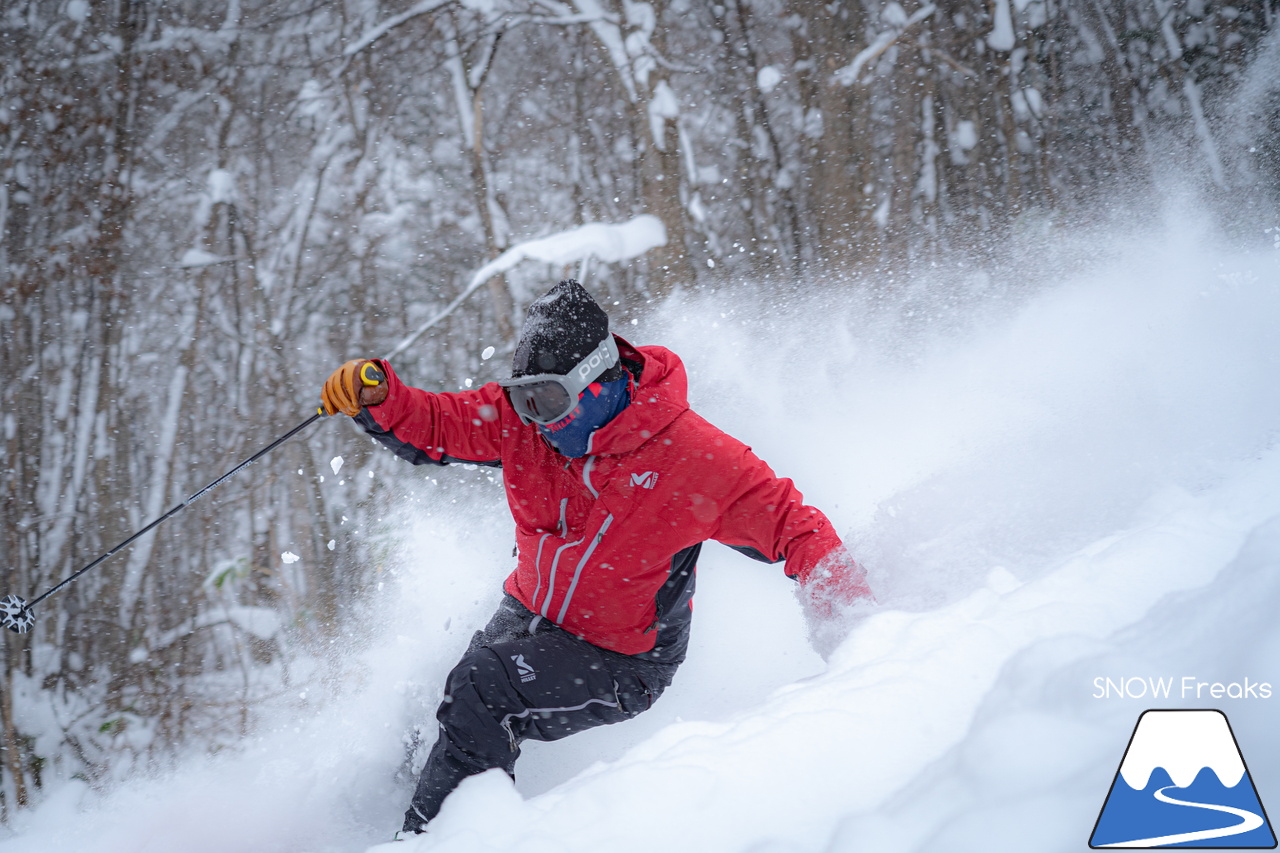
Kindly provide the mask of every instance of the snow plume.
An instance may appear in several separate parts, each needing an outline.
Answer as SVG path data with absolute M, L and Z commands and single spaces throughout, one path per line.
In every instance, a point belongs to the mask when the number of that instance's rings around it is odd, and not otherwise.
M 624 724 L 525 749 L 514 785 L 499 773 L 470 779 L 449 802 L 428 835 L 383 851 L 652 851 L 656 835 L 675 851 L 1076 851 L 1084 848 L 1137 717 L 1147 707 L 1224 707 L 1264 802 L 1280 788 L 1280 739 L 1271 724 L 1279 698 L 1209 698 L 1195 683 L 1280 683 L 1280 572 L 1280 397 L 1273 386 L 1280 367 L 1280 251 L 1226 255 L 1198 241 L 1204 229 L 1176 223 L 1159 236 L 1087 247 L 1091 263 L 1034 290 L 957 293 L 928 281 L 883 283 L 859 296 L 733 289 L 681 297 L 629 335 L 638 343 L 662 342 L 686 358 L 694 406 L 746 442 L 830 515 L 868 571 L 881 602 L 825 664 L 807 645 L 798 602 L 782 572 L 714 545 L 704 550 L 690 659 L 652 711 Z M 411 470 L 404 467 L 402 501 L 377 535 L 395 560 L 369 611 L 379 628 L 365 646 L 346 650 L 331 699 L 301 699 L 233 755 L 191 760 L 164 781 L 131 783 L 103 799 L 69 783 L 38 810 L 22 814 L 2 851 L 361 851 L 390 838 L 410 794 L 410 779 L 396 779 L 408 730 L 420 723 L 429 737 L 443 677 L 496 602 L 510 559 L 510 530 L 499 488 L 485 472 Z M 1095 678 L 1172 678 L 1175 692 L 1161 699 L 1098 697 Z
M 1268 392 L 1280 353 L 1274 322 L 1280 315 L 1280 253 L 1226 259 L 1197 245 L 1198 226 L 1183 222 L 1163 237 L 1136 241 L 1126 247 L 1092 247 L 1115 260 L 1033 293 L 1005 293 L 957 308 L 953 293 L 927 282 L 887 284 L 867 298 L 775 296 L 768 305 L 737 301 L 720 293 L 693 303 L 661 333 L 688 361 L 695 405 L 789 475 L 855 539 L 884 596 L 899 606 L 924 607 L 965 595 L 998 565 L 1025 579 L 1051 570 L 1057 558 L 1140 516 L 1151 497 L 1173 490 L 1200 490 L 1224 476 L 1224 467 L 1267 445 L 1280 425 L 1280 398 Z
M 398 498 L 399 509 L 385 513 L 381 528 L 362 534 L 393 543 L 397 557 L 388 564 L 387 580 L 372 592 L 363 621 L 374 623 L 372 646 L 352 630 L 336 646 L 328 661 L 316 662 L 325 676 L 294 672 L 291 685 L 281 685 L 278 713 L 236 749 L 213 757 L 192 755 L 156 778 L 135 778 L 105 795 L 94 794 L 80 781 L 65 783 L 36 810 L 17 813 L 11 838 L 0 827 L 0 849 L 6 851 L 60 851 L 224 853 L 289 853 L 293 851 L 358 851 L 398 830 L 407 801 L 402 767 L 413 727 L 420 724 L 434 738 L 434 709 L 442 695 L 443 678 L 496 604 L 510 549 L 509 522 L 498 487 L 472 472 L 459 471 L 454 489 L 414 476 Z

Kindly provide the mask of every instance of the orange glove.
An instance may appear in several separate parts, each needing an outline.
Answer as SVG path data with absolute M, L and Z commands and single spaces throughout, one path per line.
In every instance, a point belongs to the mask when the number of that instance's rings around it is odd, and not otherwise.
M 324 384 L 321 394 L 322 407 L 325 414 L 331 416 L 340 412 L 351 417 L 356 417 L 364 406 L 378 405 L 386 399 L 388 388 L 384 372 L 376 362 L 366 359 L 350 360 L 332 373 Z

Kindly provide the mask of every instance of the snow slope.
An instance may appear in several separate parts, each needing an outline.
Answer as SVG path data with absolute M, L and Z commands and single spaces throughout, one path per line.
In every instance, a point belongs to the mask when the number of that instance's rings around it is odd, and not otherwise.
M 447 491 L 448 472 L 405 472 L 415 494 L 386 519 L 402 563 L 378 602 L 387 630 L 379 639 L 334 661 L 333 687 L 314 689 L 233 755 L 188 759 L 174 773 L 130 783 L 102 798 L 72 781 L 19 821 L 0 851 L 361 851 L 752 851 L 1082 851 L 1139 713 L 1149 707 L 1218 707 L 1229 717 L 1264 804 L 1280 811 L 1280 736 L 1270 724 L 1280 699 L 1280 534 L 1280 252 L 1225 255 L 1197 243 L 1198 229 L 1173 227 L 1162 238 L 1135 239 L 1036 295 L 995 297 L 961 309 L 928 282 L 902 283 L 881 302 L 831 304 L 788 292 L 759 305 L 724 292 L 669 306 L 661 326 L 636 329 L 636 341 L 663 341 L 687 358 L 695 406 L 747 442 L 829 513 L 868 567 L 882 603 L 825 662 L 808 647 L 801 612 L 782 573 L 715 546 L 703 552 L 691 659 L 651 713 L 555 744 L 528 744 L 515 786 L 498 772 L 465 782 L 425 837 L 384 847 L 406 803 L 409 782 L 393 780 L 407 727 L 430 719 L 443 675 L 492 607 L 510 555 L 508 523 L 495 486 Z M 1272 698 L 1186 697 L 1097 698 L 1096 678 L 1273 684 Z

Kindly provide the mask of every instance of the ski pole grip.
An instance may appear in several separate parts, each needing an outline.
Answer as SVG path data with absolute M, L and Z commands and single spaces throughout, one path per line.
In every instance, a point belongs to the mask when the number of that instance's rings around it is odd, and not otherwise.
M 375 363 L 369 361 L 364 364 L 359 371 L 360 379 L 365 386 L 376 386 L 385 380 L 385 375 L 383 371 L 379 369 Z

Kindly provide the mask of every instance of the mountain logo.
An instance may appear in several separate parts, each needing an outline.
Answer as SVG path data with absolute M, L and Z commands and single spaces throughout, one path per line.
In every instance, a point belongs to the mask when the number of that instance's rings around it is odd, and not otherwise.
M 1146 710 L 1139 718 L 1097 820 L 1088 846 L 1094 849 L 1127 848 L 1276 849 L 1277 841 L 1227 718 L 1220 710 Z

